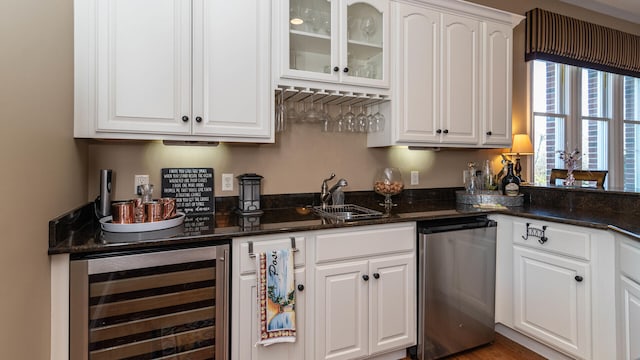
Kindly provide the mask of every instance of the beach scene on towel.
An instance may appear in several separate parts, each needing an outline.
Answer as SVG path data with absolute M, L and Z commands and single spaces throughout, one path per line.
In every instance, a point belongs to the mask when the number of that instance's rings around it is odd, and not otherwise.
M 289 249 L 281 249 L 259 254 L 258 259 L 258 267 L 260 275 L 258 279 L 258 300 L 260 332 L 258 344 L 266 345 L 281 342 L 295 342 L 296 331 L 295 324 L 295 286 L 293 264 L 293 255 Z

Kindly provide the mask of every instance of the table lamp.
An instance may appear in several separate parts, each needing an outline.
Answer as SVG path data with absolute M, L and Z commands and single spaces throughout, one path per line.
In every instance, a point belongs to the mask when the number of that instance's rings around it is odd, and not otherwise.
M 503 153 L 506 155 L 515 155 L 516 162 L 514 167 L 515 175 L 524 181 L 521 176 L 522 166 L 521 168 L 520 157 L 522 155 L 533 155 L 533 148 L 531 140 L 527 134 L 514 134 L 512 141 L 512 146 L 509 152 Z

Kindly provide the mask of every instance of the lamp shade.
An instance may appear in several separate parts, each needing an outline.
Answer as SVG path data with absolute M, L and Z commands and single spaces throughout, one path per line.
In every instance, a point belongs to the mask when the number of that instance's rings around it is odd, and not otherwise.
M 516 155 L 533 155 L 533 148 L 531 140 L 527 134 L 514 134 L 513 139 L 512 146 L 510 150 L 507 154 Z

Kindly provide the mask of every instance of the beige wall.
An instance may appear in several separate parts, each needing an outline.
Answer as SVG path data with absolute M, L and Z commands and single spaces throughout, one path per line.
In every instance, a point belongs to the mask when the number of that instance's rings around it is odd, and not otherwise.
M 339 178 L 344 177 L 350 183 L 346 191 L 371 190 L 376 170 L 381 167 L 395 166 L 400 168 L 409 189 L 410 170 L 420 171 L 419 188 L 462 185 L 462 172 L 468 161 L 497 160 L 495 167 L 499 167 L 499 152 L 486 150 L 443 150 L 439 152 L 401 148 L 381 149 L 367 149 L 365 134 L 322 133 L 317 126 L 306 124 L 294 124 L 284 133 L 278 135 L 276 144 L 252 145 L 222 144 L 218 147 L 165 146 L 160 142 L 146 142 L 122 144 L 94 143 L 89 144 L 89 178 L 88 199 L 94 199 L 99 190 L 99 168 L 112 168 L 116 174 L 114 190 L 116 199 L 125 199 L 133 197 L 133 175 L 138 174 L 149 174 L 151 183 L 156 184 L 159 192 L 161 167 L 212 167 L 215 172 L 215 196 L 237 195 L 237 181 L 232 192 L 221 192 L 220 179 L 222 173 L 232 173 L 236 176 L 243 173 L 254 172 L 264 176 L 263 194 L 319 192 L 322 180 L 332 172 Z
M 86 145 L 78 144 L 73 139 L 73 33 L 72 0 L 2 0 L 0 4 L 0 100 L 0 186 L 2 190 L 0 209 L 1 248 L 0 256 L 0 359 L 47 359 L 49 355 L 50 289 L 49 258 L 47 254 L 48 236 L 48 220 L 83 203 L 86 196 Z
M 73 95 L 72 0 L 3 0 L 0 4 L 0 122 L 0 187 L 3 191 L 0 221 L 2 249 L 0 253 L 0 350 L 2 359 L 47 359 L 49 354 L 49 266 L 47 252 L 48 220 L 95 197 L 98 186 L 97 170 L 106 166 L 117 171 L 116 197 L 131 197 L 132 177 L 134 173 L 150 173 L 153 182 L 159 183 L 160 167 L 195 166 L 213 167 L 217 173 L 254 171 L 265 176 L 264 193 L 318 191 L 321 179 L 331 170 L 350 181 L 350 190 L 370 189 L 375 168 L 390 165 L 400 166 L 408 177 L 408 170 L 421 170 L 421 187 L 461 185 L 460 171 L 468 161 L 496 157 L 496 152 L 472 151 L 411 152 L 405 149 L 366 149 L 363 136 L 326 135 L 305 126 L 293 126 L 290 132 L 281 135 L 275 145 L 253 146 L 223 145 L 218 148 L 167 148 L 157 143 L 93 143 L 72 140 Z M 550 0 L 542 1 L 476 0 L 476 2 L 523 14 L 529 7 L 540 6 L 639 34 L 638 26 L 601 16 Z M 521 124 L 526 102 L 526 68 L 521 60 L 523 32 L 517 27 L 514 84 L 514 117 L 518 122 L 513 128 L 518 131 L 527 128 Z M 227 196 L 216 187 L 216 194 Z

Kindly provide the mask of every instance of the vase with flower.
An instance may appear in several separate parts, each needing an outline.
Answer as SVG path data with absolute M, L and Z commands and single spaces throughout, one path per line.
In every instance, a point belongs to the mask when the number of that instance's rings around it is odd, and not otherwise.
M 575 178 L 573 172 L 577 167 L 578 162 L 581 158 L 580 152 L 577 148 L 571 152 L 565 150 L 557 151 L 559 154 L 559 158 L 564 161 L 565 166 L 567 170 L 567 178 L 563 181 L 563 185 L 568 186 L 575 186 Z

